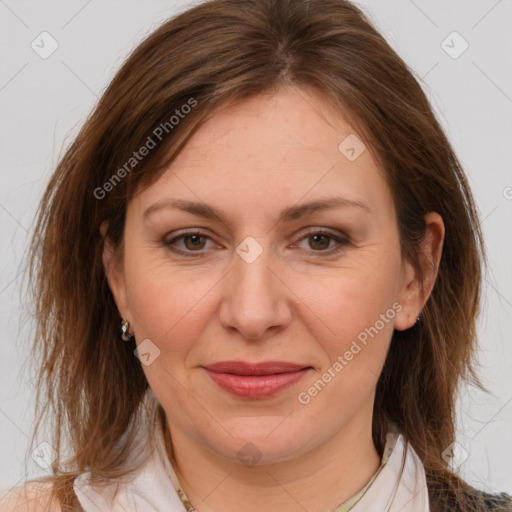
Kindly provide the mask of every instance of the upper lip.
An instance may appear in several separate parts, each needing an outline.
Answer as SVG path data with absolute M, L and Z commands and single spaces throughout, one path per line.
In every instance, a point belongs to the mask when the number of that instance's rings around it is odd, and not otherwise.
M 309 365 L 297 364 L 284 361 L 267 361 L 256 363 L 241 361 L 225 361 L 211 364 L 205 366 L 207 370 L 217 373 L 226 373 L 249 376 L 262 375 L 268 375 L 282 373 L 287 373 L 309 368 Z

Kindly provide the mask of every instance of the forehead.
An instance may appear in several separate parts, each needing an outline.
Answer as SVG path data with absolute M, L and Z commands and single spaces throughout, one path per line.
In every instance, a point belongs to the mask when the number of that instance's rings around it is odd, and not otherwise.
M 284 87 L 272 94 L 259 95 L 219 110 L 197 131 L 160 179 L 143 191 L 138 197 L 139 209 L 145 209 L 153 202 L 169 197 L 216 203 L 224 209 L 231 205 L 245 210 L 252 208 L 268 208 L 272 205 L 295 204 L 303 199 L 309 201 L 328 195 L 342 195 L 350 200 L 362 200 L 385 209 L 391 199 L 382 169 L 378 168 L 370 152 L 348 121 L 317 91 L 294 87 Z

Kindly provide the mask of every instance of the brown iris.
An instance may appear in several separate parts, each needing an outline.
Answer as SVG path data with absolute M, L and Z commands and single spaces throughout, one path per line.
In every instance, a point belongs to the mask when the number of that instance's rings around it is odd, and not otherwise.
M 202 249 L 204 246 L 205 241 L 205 237 L 201 235 L 195 234 L 193 235 L 189 235 L 182 237 L 184 238 L 185 246 L 190 250 L 198 249 Z M 200 244 L 201 238 L 203 243 L 201 246 Z M 192 241 L 191 245 L 187 242 Z
M 313 240 L 313 244 L 319 243 L 318 244 L 322 247 L 317 247 L 317 249 L 324 249 L 328 248 L 329 244 L 329 238 L 327 235 L 318 234 L 310 236 L 308 238 L 311 244 L 311 240 Z M 318 242 L 319 238 L 321 240 L 323 237 L 324 243 L 320 242 Z

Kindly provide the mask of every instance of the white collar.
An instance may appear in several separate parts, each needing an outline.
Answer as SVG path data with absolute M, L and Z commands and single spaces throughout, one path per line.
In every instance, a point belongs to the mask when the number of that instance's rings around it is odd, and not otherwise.
M 138 470 L 120 479 L 100 485 L 93 485 L 90 480 L 91 474 L 86 472 L 76 478 L 73 485 L 75 493 L 85 512 L 125 512 L 129 511 L 152 512 L 186 512 L 186 509 L 173 484 L 173 480 L 178 481 L 175 473 L 165 454 L 161 448 L 163 440 L 154 422 L 152 427 L 155 435 L 151 437 L 151 453 Z M 389 455 L 385 464 L 363 496 L 349 512 L 429 512 L 429 502 L 424 469 L 421 461 L 413 449 L 396 430 L 392 429 L 388 435 L 388 441 L 386 445 Z
M 406 443 L 402 435 L 390 433 L 396 437 L 396 441 L 387 461 L 380 472 L 361 499 L 349 512 L 430 512 L 429 500 L 424 468 L 422 463 L 410 444 Z

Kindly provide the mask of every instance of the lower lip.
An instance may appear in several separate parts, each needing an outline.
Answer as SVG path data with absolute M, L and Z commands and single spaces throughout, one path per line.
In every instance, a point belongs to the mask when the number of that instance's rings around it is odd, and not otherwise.
M 309 367 L 301 370 L 285 373 L 256 376 L 247 376 L 224 373 L 218 373 L 205 369 L 214 382 L 223 389 L 237 396 L 254 399 L 270 397 L 298 382 L 308 371 Z

